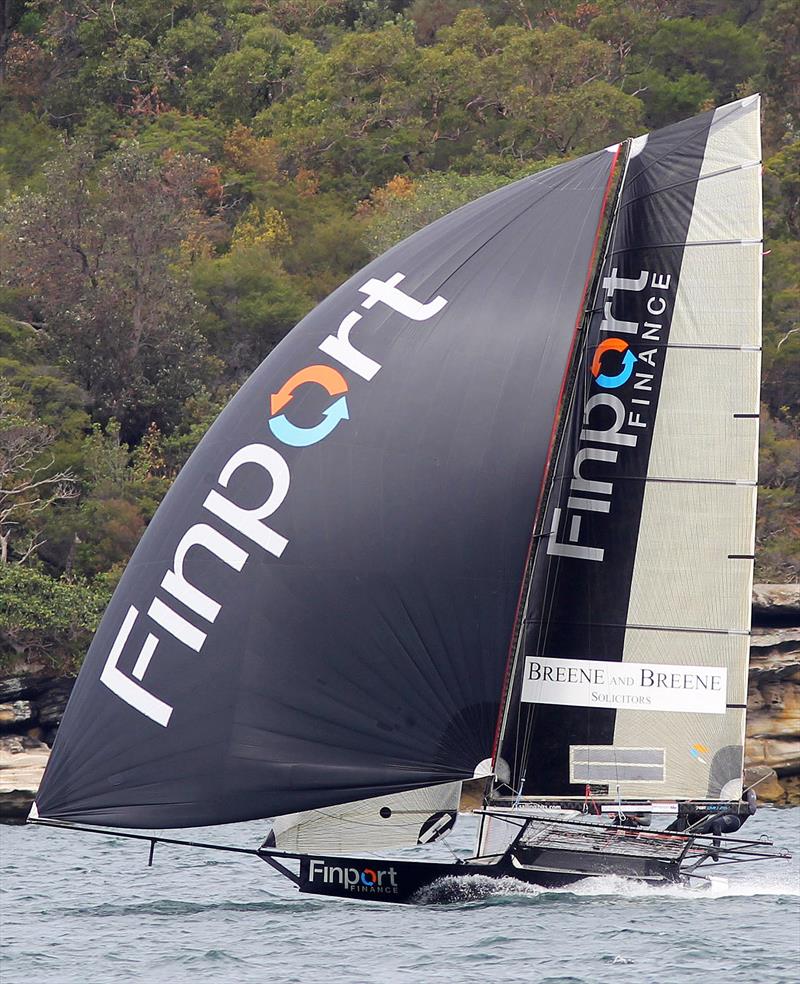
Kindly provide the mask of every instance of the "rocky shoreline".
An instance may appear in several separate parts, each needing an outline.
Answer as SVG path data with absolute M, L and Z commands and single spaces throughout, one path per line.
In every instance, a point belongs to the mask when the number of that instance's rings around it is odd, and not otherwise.
M 800 584 L 753 586 L 753 629 L 751 643 L 746 746 L 747 783 L 757 782 L 758 800 L 781 805 L 800 804 Z M 74 681 L 72 677 L 54 676 L 43 667 L 24 667 L 19 672 L 0 677 L 0 822 L 24 822 L 36 792 Z

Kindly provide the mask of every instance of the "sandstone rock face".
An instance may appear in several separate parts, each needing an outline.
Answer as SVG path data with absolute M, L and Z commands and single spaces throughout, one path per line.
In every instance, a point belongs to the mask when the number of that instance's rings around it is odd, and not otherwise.
M 41 725 L 45 727 L 49 726 L 57 727 L 63 716 L 70 693 L 75 680 L 71 678 L 57 678 L 51 681 L 51 686 L 37 698 L 36 703 L 38 714 L 38 719 Z
M 781 804 L 786 802 L 787 791 L 778 779 L 777 775 L 773 769 L 766 766 L 753 766 L 745 768 L 744 779 L 745 788 L 754 788 L 760 803 Z
M 24 821 L 37 790 L 49 757 L 49 748 L 44 742 L 25 736 L 12 735 L 0 738 L 0 819 L 8 821 Z
M 0 729 L 4 730 L 15 729 L 20 725 L 31 723 L 35 716 L 35 710 L 29 701 L 22 700 L 18 700 L 13 702 L 0 704 Z
M 759 766 L 774 770 L 776 777 L 775 781 L 783 790 L 783 796 L 776 796 L 772 802 L 800 802 L 798 795 L 800 783 L 791 780 L 800 775 L 800 624 L 794 626 L 768 627 L 754 626 L 751 644 L 747 721 L 746 764 L 755 767 Z M 761 784 L 755 789 L 761 799 L 766 799 L 766 791 Z
M 768 616 L 778 616 L 792 618 L 800 616 L 800 583 L 792 584 L 757 584 L 753 586 L 753 612 L 756 617 Z

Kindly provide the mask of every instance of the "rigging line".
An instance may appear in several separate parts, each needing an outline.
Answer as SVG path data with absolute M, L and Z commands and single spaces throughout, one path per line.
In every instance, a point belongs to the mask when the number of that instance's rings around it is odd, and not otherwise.
M 715 119 L 716 114 L 722 110 L 712 110 L 710 119 L 707 125 L 698 123 L 696 129 L 692 130 L 683 141 L 667 153 L 662 156 L 654 158 L 654 160 L 635 175 L 631 183 L 633 184 L 657 164 L 662 164 L 670 159 L 675 154 L 685 150 L 688 144 L 692 142 L 700 135 L 705 134 L 703 153 L 704 159 L 708 143 L 713 127 L 718 130 L 722 130 L 735 121 L 735 117 L 741 115 L 741 100 L 730 107 L 726 107 L 727 111 L 724 116 Z
M 639 202 L 691 184 L 697 185 L 701 182 L 724 175 L 753 168 L 762 164 L 762 160 L 754 160 L 741 164 L 735 165 L 713 172 L 686 179 L 667 186 L 661 187 L 631 199 L 622 204 L 621 208 L 625 209 Z
M 160 843 L 214 850 L 225 852 L 261 856 L 259 849 L 245 848 L 173 838 L 169 838 L 154 834 L 140 834 L 112 829 L 108 829 L 45 818 L 29 819 L 27 823 L 34 825 L 48 826 L 68 830 L 73 830 L 84 833 L 93 833 L 107 836 L 146 841 L 153 843 Z
M 617 190 L 613 211 L 608 222 L 602 256 L 597 266 L 591 294 L 591 303 L 587 306 L 583 320 L 584 331 L 581 346 L 577 355 L 569 404 L 566 410 L 565 421 L 559 440 L 559 445 L 554 461 L 554 468 L 558 467 L 568 434 L 577 438 L 589 392 L 589 372 L 588 357 L 589 331 L 600 291 L 600 278 L 611 254 L 611 248 L 619 234 L 618 220 L 620 205 L 631 156 L 627 156 Z M 552 612 L 556 602 L 555 588 L 562 559 L 546 556 L 545 581 L 542 590 L 542 615 L 547 615 L 541 619 L 536 645 L 537 651 L 542 649 L 544 636 L 552 619 Z M 526 720 L 526 727 L 522 737 L 522 761 L 526 763 L 530 750 L 536 709 L 531 705 Z M 555 474 L 550 481 L 542 514 L 544 519 L 547 515 L 556 484 Z M 532 575 L 538 561 L 541 544 L 537 544 L 537 551 L 532 564 Z M 576 415 L 575 411 L 580 403 L 581 415 Z
M 576 435 L 580 425 L 575 414 L 578 405 L 585 406 L 588 395 L 588 329 L 590 325 L 594 303 L 590 303 L 586 308 L 582 320 L 583 331 L 580 347 L 576 355 L 569 403 L 565 411 L 563 427 L 558 438 L 559 444 L 553 461 L 554 467 L 558 466 L 568 434 Z M 556 590 L 561 559 L 545 555 L 545 577 L 542 589 L 542 614 L 536 644 L 537 650 L 541 650 L 556 601 Z M 590 296 L 593 302 L 599 294 L 601 274 L 606 265 L 610 247 L 618 233 L 618 210 L 630 158 L 628 156 L 619 183 L 613 211 L 607 226 L 603 254 L 597 266 Z M 526 771 L 531 748 L 536 712 L 535 705 L 530 705 L 525 718 L 525 726 L 521 736 L 517 729 L 515 757 Z M 555 480 L 553 476 L 549 482 L 541 511 L 541 522 L 546 518 L 555 487 Z M 530 593 L 533 589 L 533 575 L 539 560 L 542 544 L 538 542 L 531 566 L 529 594 L 526 604 L 530 603 Z M 524 788 L 525 775 L 520 785 L 520 796 Z
M 602 202 L 600 207 L 598 221 L 581 299 L 581 303 L 574 328 L 567 364 L 559 395 L 541 488 L 534 512 L 533 525 L 526 558 L 511 638 L 501 701 L 506 701 L 516 659 L 514 633 L 521 606 L 525 604 L 526 579 L 529 583 L 530 566 L 533 556 L 533 539 L 543 500 L 543 494 L 552 453 L 555 443 L 560 419 L 558 410 L 569 379 L 569 367 L 574 355 L 580 332 L 580 328 L 585 319 L 585 304 L 590 289 L 592 272 L 594 268 L 609 195 L 612 187 L 621 145 L 618 145 L 610 165 Z M 504 722 L 502 711 L 497 723 L 493 752 L 496 755 Z
M 571 417 L 581 382 L 581 366 L 586 371 L 585 359 L 587 330 L 591 319 L 591 311 L 600 288 L 600 277 L 609 255 L 609 249 L 617 233 L 617 220 L 622 192 L 630 161 L 629 142 L 624 145 L 626 153 L 623 170 L 616 188 L 613 205 L 606 225 L 598 261 L 598 245 L 618 159 L 623 147 L 618 145 L 610 169 L 596 234 L 592 257 L 582 298 L 582 311 L 576 324 L 570 359 L 574 366 L 567 370 L 559 399 L 559 405 L 566 387 L 570 387 L 570 399 L 564 413 L 556 415 L 544 479 L 536 509 L 531 541 L 516 620 L 530 602 L 534 572 L 540 553 L 541 543 L 536 530 L 546 515 L 554 484 L 547 474 L 557 461 L 570 426 Z M 518 680 L 517 670 L 524 642 L 521 619 L 518 625 L 515 650 L 509 661 L 502 698 L 503 706 L 498 721 L 494 755 L 497 755 L 508 725 L 511 697 Z M 530 750 L 535 710 L 532 706 L 527 709 L 523 733 L 520 737 L 520 722 L 522 718 L 522 701 L 517 705 L 514 747 L 514 775 L 519 775 L 518 770 L 527 769 L 527 760 Z M 547 563 L 543 598 L 549 599 L 548 611 L 552 611 L 556 599 L 549 586 L 555 578 L 552 564 Z M 541 641 L 545 626 L 540 626 L 538 645 Z M 518 796 L 522 795 L 525 779 L 523 775 Z

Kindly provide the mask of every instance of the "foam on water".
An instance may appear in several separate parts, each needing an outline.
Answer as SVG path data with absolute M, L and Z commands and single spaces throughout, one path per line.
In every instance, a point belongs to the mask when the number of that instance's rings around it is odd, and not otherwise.
M 763 896 L 782 896 L 800 899 L 800 883 L 789 874 L 782 877 L 772 875 L 736 879 L 714 875 L 710 870 L 703 880 L 696 879 L 690 884 L 653 884 L 613 875 L 591 877 L 566 887 L 550 888 L 534 885 L 509 877 L 499 879 L 481 875 L 449 876 L 440 879 L 416 894 L 414 901 L 419 904 L 433 904 L 479 902 L 489 899 L 522 898 L 544 901 L 561 897 L 595 898 L 612 897 L 623 899 L 671 899 L 688 901 Z

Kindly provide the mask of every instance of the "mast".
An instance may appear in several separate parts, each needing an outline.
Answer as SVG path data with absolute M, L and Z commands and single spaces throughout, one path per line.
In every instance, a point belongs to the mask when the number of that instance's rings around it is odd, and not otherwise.
M 761 242 L 758 99 L 753 97 L 633 141 L 620 191 L 617 213 L 579 366 L 532 569 L 524 622 L 497 754 L 510 768 L 509 786 L 495 788 L 492 799 L 622 799 L 739 799 L 741 787 L 755 511 L 760 333 Z
M 493 767 L 497 767 L 498 752 L 506 729 L 508 714 L 516 695 L 510 685 L 518 667 L 524 640 L 523 626 L 526 613 L 529 609 L 532 574 L 543 532 L 544 517 L 554 485 L 556 462 L 575 403 L 579 368 L 583 361 L 586 350 L 589 318 L 595 310 L 600 278 L 614 231 L 620 196 L 629 157 L 630 139 L 614 149 L 614 159 L 597 228 L 592 264 L 588 272 L 581 313 L 575 327 L 575 335 L 571 356 L 562 385 L 562 390 L 554 418 L 544 477 L 536 507 L 534 523 L 509 650 L 509 657 L 500 704 L 492 756 Z M 507 785 L 507 779 L 494 773 L 502 785 Z M 618 176 L 619 159 L 622 158 L 622 177 Z M 491 799 L 493 791 L 491 787 L 487 790 L 487 798 Z M 506 772 L 504 763 L 500 771 Z

